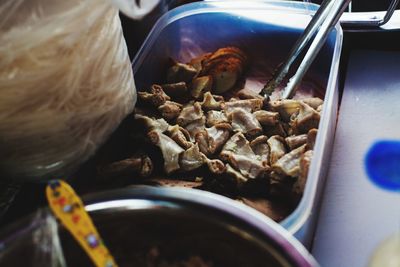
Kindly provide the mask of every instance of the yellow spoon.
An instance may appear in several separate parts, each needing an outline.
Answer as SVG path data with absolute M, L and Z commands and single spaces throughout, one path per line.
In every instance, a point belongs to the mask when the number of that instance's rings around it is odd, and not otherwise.
M 61 180 L 54 180 L 49 183 L 46 189 L 47 200 L 53 213 L 61 222 L 64 226 L 73 236 L 78 242 L 97 267 L 117 267 L 117 264 L 107 248 L 102 241 L 100 236 L 90 217 L 86 211 L 82 202 L 73 189 L 65 182 Z

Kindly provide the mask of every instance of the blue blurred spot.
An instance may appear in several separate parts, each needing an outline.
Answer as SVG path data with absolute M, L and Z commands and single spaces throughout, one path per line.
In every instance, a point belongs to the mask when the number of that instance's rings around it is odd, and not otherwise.
M 367 153 L 365 160 L 366 171 L 369 177 L 373 183 L 382 188 L 387 190 L 396 191 L 400 191 L 400 141 L 388 140 L 384 140 L 374 143 Z

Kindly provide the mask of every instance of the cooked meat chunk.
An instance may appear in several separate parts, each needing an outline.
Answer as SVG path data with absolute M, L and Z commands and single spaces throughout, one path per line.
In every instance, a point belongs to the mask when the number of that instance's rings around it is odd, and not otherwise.
M 153 106 L 158 107 L 166 102 L 166 101 L 171 100 L 169 96 L 164 92 L 162 87 L 160 85 L 154 84 L 153 84 L 150 89 L 150 93 L 148 92 L 138 92 L 138 97 L 143 101 L 151 103 Z
M 156 130 L 162 132 L 168 131 L 169 125 L 164 119 L 155 119 L 139 114 L 135 114 L 135 120 L 142 122 L 148 130 Z
M 270 101 L 269 104 L 270 108 L 274 111 L 278 112 L 283 120 L 287 122 L 291 119 L 289 118 L 300 109 L 301 105 L 300 101 L 296 100 L 288 99 L 282 99 L 284 100 L 280 100 Z
M 253 114 L 241 108 L 236 108 L 230 113 L 232 123 L 232 127 L 234 131 L 238 131 L 243 133 L 247 135 L 248 136 L 255 136 L 259 135 L 262 131 L 262 128 L 260 124 Z
M 212 87 L 212 76 L 208 75 L 207 76 L 203 76 L 195 78 L 192 83 L 191 95 L 196 99 L 200 99 L 204 94 L 206 92 L 210 91 Z
M 240 77 L 242 68 L 241 65 L 241 61 L 235 58 L 233 58 L 228 61 L 221 62 L 208 72 L 213 78 L 213 87 L 212 91 L 215 93 L 223 93 L 228 91 L 233 88 L 236 83 Z
M 232 129 L 230 125 L 226 123 L 221 123 L 223 124 L 218 124 L 210 128 L 207 128 L 201 131 L 196 134 L 195 139 L 199 146 L 201 152 L 208 156 L 214 154 L 221 149 L 225 142 L 229 139 L 231 130 Z
M 196 169 L 200 167 L 204 164 L 204 158 L 202 154 L 199 149 L 198 145 L 194 144 L 184 152 L 183 152 L 179 162 L 180 168 L 183 171 L 191 171 Z
M 211 127 L 217 124 L 222 123 L 228 123 L 229 121 L 227 117 L 223 111 L 221 111 L 211 110 L 207 112 L 207 126 Z
M 239 48 L 233 47 L 228 47 L 219 49 L 203 60 L 202 65 L 203 67 L 202 72 L 207 73 L 215 71 L 218 71 L 221 67 L 229 65 L 233 65 L 234 69 L 237 69 L 238 75 L 242 72 L 244 68 L 247 63 L 247 57 Z
M 298 102 L 300 103 L 300 107 L 297 114 L 293 114 L 293 118 L 292 118 L 290 123 L 293 130 L 295 134 L 299 134 L 306 133 L 311 129 L 314 128 L 318 128 L 320 118 L 320 114 L 315 110 L 306 104 L 302 102 Z
M 209 142 L 209 150 L 211 154 L 213 154 L 219 151 L 230 137 L 230 133 L 232 129 L 232 128 L 229 124 L 225 123 L 219 123 L 221 124 L 217 124 L 210 128 L 206 128 L 207 134 L 208 132 Z
M 205 130 L 198 131 L 195 136 L 195 141 L 198 145 L 201 152 L 205 154 L 206 156 L 210 156 L 211 154 L 211 152 L 209 150 L 209 139 L 208 132 L 204 129 Z
M 153 170 L 153 164 L 151 160 L 148 156 L 142 156 L 141 161 L 141 168 L 139 174 L 143 177 L 148 177 L 152 174 Z
M 225 145 L 222 150 L 220 156 L 222 159 L 230 164 L 243 175 L 248 178 L 252 178 L 253 179 L 264 175 L 268 171 L 268 167 L 263 165 L 261 161 L 257 159 L 257 157 L 251 147 L 250 144 L 243 135 L 243 134 L 239 132 L 231 137 Z
M 202 74 L 207 74 L 212 75 L 213 79 L 213 92 L 218 93 L 223 93 L 231 89 L 236 83 L 243 72 L 245 67 L 247 63 L 247 58 L 241 50 L 237 48 L 229 47 L 231 48 L 223 48 L 218 50 L 212 54 L 209 58 L 205 59 L 202 63 L 203 68 L 202 70 Z
M 175 98 L 176 97 L 180 97 L 187 94 L 188 92 L 188 90 L 186 82 L 176 82 L 178 83 L 165 84 L 161 85 L 161 86 L 166 94 L 171 97 Z
M 312 97 L 314 98 L 307 98 L 300 100 L 311 107 L 316 110 L 319 109 L 317 108 L 323 104 L 323 100 L 317 97 Z
M 233 102 L 241 100 L 237 97 L 231 97 L 229 100 L 229 102 Z
M 158 131 L 154 130 L 147 133 L 149 138 L 153 144 L 159 147 L 162 153 L 164 160 L 164 169 L 167 174 L 169 174 L 174 171 L 178 170 L 180 168 L 179 163 L 180 154 L 185 151 L 174 141 L 169 137 Z
M 301 156 L 300 161 L 300 168 L 299 175 L 294 185 L 293 186 L 293 192 L 300 195 L 304 192 L 304 190 L 308 174 L 309 168 L 313 154 L 313 150 L 308 150 Z
M 259 160 L 262 162 L 263 166 L 268 166 L 269 164 L 269 158 L 270 150 L 269 146 L 267 142 L 268 138 L 268 137 L 263 135 L 256 138 L 252 141 L 251 140 L 250 145 L 253 151 L 256 155 L 258 160 Z
M 225 102 L 225 100 L 223 96 L 221 95 L 212 95 L 215 100 L 221 102 Z
M 155 179 L 149 179 L 144 182 L 146 182 L 145 184 L 153 185 L 157 186 L 174 187 L 194 188 L 198 188 L 202 186 L 204 182 L 204 181 L 200 179 L 198 180 L 190 181 L 174 179 L 157 178 Z M 152 266 L 154 265 L 150 265 L 148 266 Z
M 274 171 L 271 171 L 269 175 L 270 179 L 269 190 L 269 195 L 274 198 L 278 198 L 280 199 L 284 198 L 286 199 L 291 196 L 292 190 L 293 180 L 295 180 L 291 177 L 283 175 L 285 174 L 278 173 Z
M 166 102 L 158 107 L 158 109 L 160 112 L 163 118 L 164 118 L 168 120 L 172 120 L 178 117 L 181 112 L 182 108 L 182 105 L 178 103 L 171 101 L 166 101 Z
M 238 171 L 229 164 L 227 164 L 226 167 L 226 173 L 231 177 L 232 177 L 237 185 L 238 186 L 240 187 L 241 186 L 247 182 L 249 178 L 248 178 L 244 176 Z
M 275 135 L 271 137 L 267 140 L 270 150 L 270 166 L 271 166 L 279 160 L 282 156 L 286 154 L 286 149 L 284 143 L 284 139 L 280 136 Z
M 221 110 L 223 101 L 215 99 L 215 98 L 210 92 L 206 92 L 204 95 L 203 100 L 201 103 L 202 108 L 206 111 L 213 110 Z
M 128 177 L 135 178 L 136 175 L 139 175 L 141 177 L 147 177 L 151 175 L 153 170 L 153 164 L 150 158 L 146 155 L 141 155 L 143 156 L 138 156 L 125 159 L 120 161 L 114 162 L 106 166 L 99 169 L 99 175 L 104 178 L 117 178 Z
M 233 154 L 231 154 L 228 161 L 235 169 L 239 170 L 241 174 L 248 178 L 253 179 L 261 177 L 264 177 L 267 172 L 269 169 L 268 165 L 263 165 L 261 161 L 257 160 L 258 159 L 251 158 L 247 155 Z
M 145 101 L 143 102 L 148 102 L 153 104 L 152 99 L 152 98 L 157 96 L 154 96 L 154 94 L 144 91 L 138 91 L 137 94 L 140 100 Z
M 225 47 L 219 49 L 210 55 L 207 59 L 208 60 L 222 59 L 221 60 L 228 58 L 226 57 L 235 57 L 239 59 L 244 62 L 248 61 L 247 60 L 247 57 L 245 53 L 240 49 L 236 47 Z
M 213 53 L 207 53 L 203 54 L 190 60 L 189 64 L 194 67 L 197 71 L 199 73 L 201 72 L 203 67 L 202 68 L 203 61 L 209 58 L 212 54 Z
M 237 108 L 241 108 L 247 111 L 248 112 L 254 112 L 261 109 L 263 105 L 263 100 L 261 99 L 247 99 L 245 100 L 238 100 L 226 102 L 225 101 L 224 108 L 225 111 L 228 115 L 232 112 Z
M 243 133 L 239 132 L 235 134 L 234 134 L 225 144 L 220 154 L 221 159 L 225 161 L 228 161 L 231 154 L 238 154 L 247 156 L 251 158 L 251 159 L 255 159 L 255 155 L 252 149 L 251 148 L 249 143 L 243 134 Z
M 299 147 L 286 154 L 273 164 L 272 167 L 276 172 L 281 173 L 288 176 L 295 177 L 299 176 L 300 172 L 300 160 L 305 151 L 305 149 L 306 145 L 303 145 Z
M 324 105 L 321 105 L 317 107 L 316 111 L 320 113 L 322 112 L 323 106 Z
M 175 126 L 170 126 L 168 129 L 168 133 L 169 137 L 173 140 L 179 145 L 184 148 L 187 149 L 192 146 L 192 143 L 190 141 L 190 137 L 189 132 L 185 129 L 177 125 L 173 125 Z
M 291 150 L 292 150 L 298 147 L 307 143 L 307 134 L 301 134 L 303 135 L 298 135 L 286 137 L 285 139 L 286 143 L 290 149 Z
M 180 114 L 177 119 L 177 123 L 181 126 L 185 126 L 195 121 L 202 119 L 203 115 L 203 110 L 202 112 L 201 105 L 197 102 L 193 102 L 195 103 L 190 103 L 183 107 L 183 108 Z
M 180 163 L 179 163 L 182 171 L 189 171 L 194 170 L 206 164 L 211 173 L 217 174 L 221 174 L 225 172 L 226 168 L 224 163 L 221 161 L 217 159 L 210 159 L 207 157 L 202 153 L 200 151 L 198 144 L 194 144 L 194 145 L 185 151 L 182 155 L 180 159 Z
M 194 121 L 189 124 L 185 126 L 185 128 L 189 133 L 191 142 L 193 142 L 195 141 L 195 137 L 197 133 L 205 129 L 205 124 L 206 120 L 205 115 L 198 120 Z
M 197 70 L 192 66 L 186 64 L 175 62 L 175 64 L 168 69 L 167 72 L 167 82 L 170 83 L 187 82 L 187 83 L 192 81 L 193 77 L 197 74 Z
M 315 143 L 318 131 L 317 129 L 311 129 L 307 134 L 307 148 L 313 150 L 314 148 Z
M 266 127 L 264 127 L 264 131 L 265 135 L 269 136 L 278 135 L 284 137 L 286 137 L 288 134 L 286 131 L 287 131 L 286 123 L 279 121 L 278 123 L 272 126 Z M 291 133 L 291 129 L 289 128 L 289 135 Z
M 289 123 L 283 122 L 278 123 L 281 124 L 283 128 L 285 133 L 282 133 L 281 136 L 284 137 L 290 136 L 294 135 L 294 132 Z M 286 136 L 285 134 L 286 132 Z
M 225 173 L 226 169 L 226 167 L 224 163 L 221 160 L 217 159 L 208 159 L 208 158 L 204 156 L 204 159 L 211 173 L 217 174 L 221 174 Z
M 264 97 L 257 93 L 252 90 L 245 88 L 240 90 L 235 94 L 241 99 L 259 99 L 263 100 L 264 98 Z
M 264 110 L 261 110 L 254 112 L 254 115 L 259 122 L 263 127 L 267 127 L 276 125 L 279 121 L 279 113 L 277 112 L 273 112 Z

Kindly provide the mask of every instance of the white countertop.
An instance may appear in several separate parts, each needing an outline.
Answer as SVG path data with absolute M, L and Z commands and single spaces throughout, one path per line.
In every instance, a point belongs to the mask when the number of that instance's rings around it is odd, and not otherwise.
M 376 139 L 400 139 L 400 53 L 393 52 L 363 51 L 356 51 L 351 54 L 339 114 L 334 146 L 319 218 L 312 253 L 322 267 L 366 267 L 371 254 L 379 243 L 392 234 L 400 230 L 400 193 L 391 193 L 378 188 L 367 178 L 364 167 L 364 158 L 367 151 Z

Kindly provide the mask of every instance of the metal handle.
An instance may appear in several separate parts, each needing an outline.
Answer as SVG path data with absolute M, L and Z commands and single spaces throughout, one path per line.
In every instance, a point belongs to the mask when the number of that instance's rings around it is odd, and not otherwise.
M 295 74 L 289 81 L 283 91 L 282 96 L 283 99 L 292 97 L 296 90 L 298 85 L 311 65 L 313 61 L 324 44 L 329 34 L 332 29 L 336 24 L 349 3 L 351 0 L 337 0 L 333 2 L 332 6 L 328 4 L 323 12 L 327 12 L 328 14 L 321 26 L 316 36 L 310 46 Z
M 344 14 L 340 20 L 341 25 L 345 27 L 378 27 L 382 26 L 388 22 L 394 13 L 399 2 L 399 0 L 392 0 L 389 5 L 388 9 L 383 14 L 385 15 L 381 16 L 381 12 L 349 12 Z
M 334 0 L 325 0 L 321 5 L 299 39 L 296 42 L 294 46 L 291 50 L 288 57 L 284 64 L 280 66 L 278 70 L 262 89 L 261 94 L 267 95 L 274 90 L 278 86 L 279 86 L 289 71 L 291 66 L 301 53 L 314 35 L 328 15 L 329 11 L 333 4 Z

